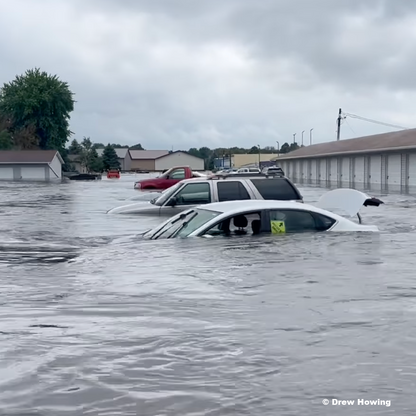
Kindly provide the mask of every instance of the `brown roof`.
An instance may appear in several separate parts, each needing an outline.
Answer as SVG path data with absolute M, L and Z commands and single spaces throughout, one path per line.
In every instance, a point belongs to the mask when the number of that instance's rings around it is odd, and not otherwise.
M 167 155 L 169 152 L 168 150 L 129 150 L 130 156 L 132 160 L 149 159 L 155 160 L 156 159 L 163 156 Z
M 396 150 L 416 149 L 416 129 L 408 129 L 399 131 L 362 137 L 351 139 L 335 141 L 306 146 L 291 152 L 286 155 L 282 155 L 272 160 L 329 156 L 335 155 L 367 153 Z
M 8 150 L 4 151 L 0 151 L 0 163 L 3 164 L 26 163 L 51 163 L 57 152 L 62 164 L 63 162 L 61 155 L 55 150 L 29 150 L 15 151 Z

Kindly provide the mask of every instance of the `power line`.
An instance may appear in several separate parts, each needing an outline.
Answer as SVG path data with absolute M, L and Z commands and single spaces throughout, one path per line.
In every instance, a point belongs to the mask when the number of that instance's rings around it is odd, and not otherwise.
M 343 113 L 344 118 L 349 117 L 358 119 L 369 122 L 377 124 L 386 126 L 391 127 L 397 128 L 405 130 L 410 129 L 407 127 L 405 127 L 388 123 L 383 122 L 367 118 L 362 117 L 354 114 L 348 113 L 343 112 L 342 115 Z

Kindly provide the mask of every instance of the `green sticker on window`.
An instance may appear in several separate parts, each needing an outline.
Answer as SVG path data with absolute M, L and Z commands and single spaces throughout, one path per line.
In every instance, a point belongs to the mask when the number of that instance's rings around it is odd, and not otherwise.
M 271 229 L 271 233 L 273 234 L 277 234 L 286 233 L 285 221 L 273 220 L 271 222 L 270 220 Z

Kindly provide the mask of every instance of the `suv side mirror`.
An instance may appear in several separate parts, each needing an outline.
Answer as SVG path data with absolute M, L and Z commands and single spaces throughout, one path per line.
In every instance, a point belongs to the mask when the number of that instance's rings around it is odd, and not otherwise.
M 177 204 L 177 199 L 174 195 L 173 197 L 171 197 L 167 205 L 173 207 Z

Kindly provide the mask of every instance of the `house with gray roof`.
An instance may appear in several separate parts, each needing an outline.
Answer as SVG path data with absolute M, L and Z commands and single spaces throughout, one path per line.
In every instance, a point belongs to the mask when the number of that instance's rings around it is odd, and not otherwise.
M 64 162 L 59 152 L 55 150 L 24 150 L 20 151 L 4 150 L 0 152 L 0 180 L 13 181 L 13 180 L 34 181 L 52 181 L 56 180 L 60 181 L 62 178 L 62 166 Z

